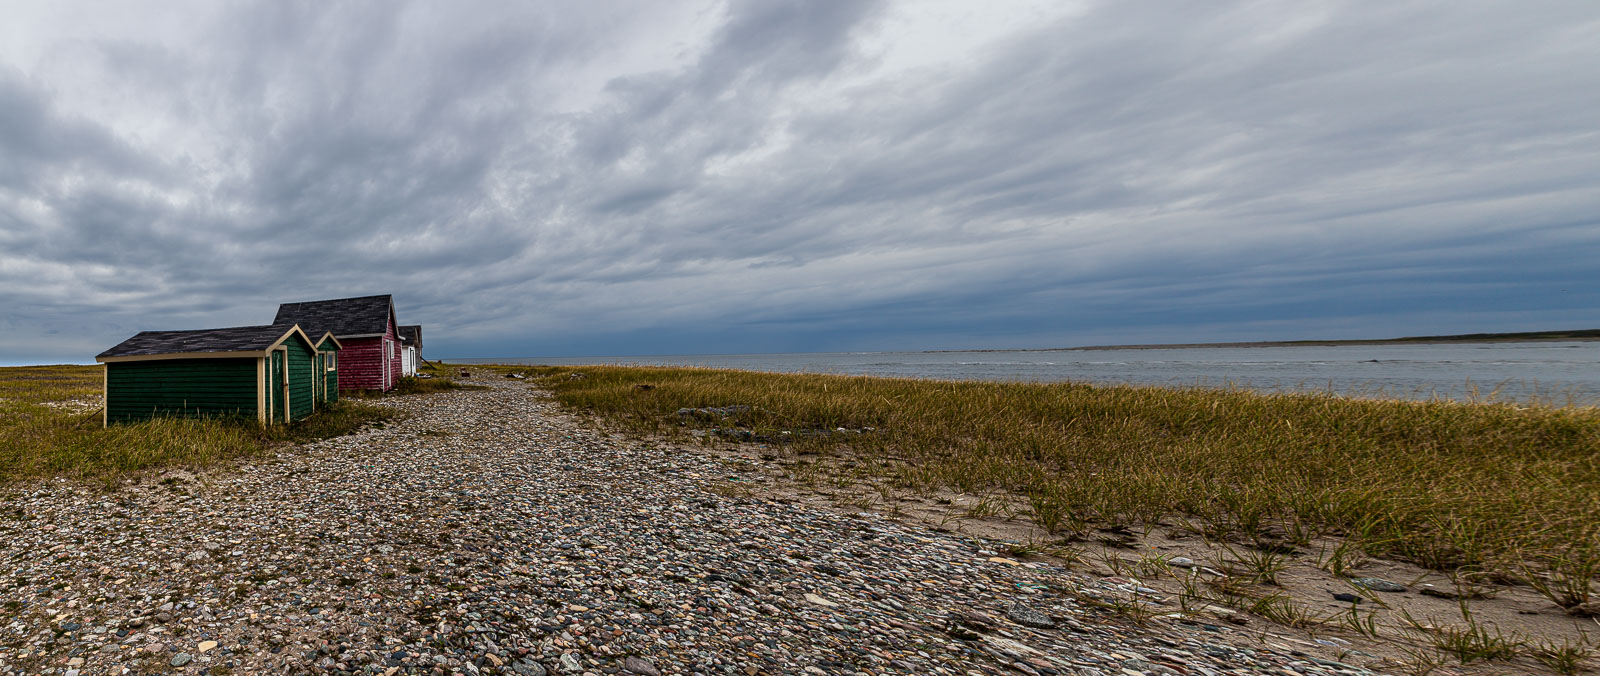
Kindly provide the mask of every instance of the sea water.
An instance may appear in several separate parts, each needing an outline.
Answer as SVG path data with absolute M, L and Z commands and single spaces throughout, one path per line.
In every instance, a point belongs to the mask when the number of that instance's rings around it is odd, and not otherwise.
M 1204 347 L 1011 351 L 873 352 L 597 357 L 545 357 L 451 361 L 567 365 L 593 364 L 686 365 L 778 372 L 828 373 L 917 378 L 1049 382 L 1066 381 L 1244 388 L 1265 391 L 1329 391 L 1344 395 L 1430 399 L 1521 401 L 1539 400 L 1559 404 L 1600 405 L 1600 342 L 1526 342 L 1317 346 Z

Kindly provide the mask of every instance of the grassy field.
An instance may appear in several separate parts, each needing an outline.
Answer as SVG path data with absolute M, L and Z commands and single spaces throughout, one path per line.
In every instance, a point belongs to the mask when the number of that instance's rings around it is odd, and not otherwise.
M 1174 520 L 1210 537 L 1247 541 L 1300 543 L 1333 535 L 1369 554 L 1405 560 L 1438 570 L 1481 569 L 1549 586 L 1552 599 L 1569 607 L 1589 600 L 1589 581 L 1600 572 L 1600 409 L 1349 399 L 1326 395 L 1131 386 L 950 382 L 823 375 L 772 374 L 709 369 L 589 366 L 524 368 L 564 405 L 638 433 L 677 435 L 720 427 L 784 443 L 819 466 L 891 489 L 919 492 L 946 490 L 998 496 L 1046 530 L 1068 537 L 1111 525 L 1143 526 Z M 677 415 L 679 408 L 750 406 L 726 418 Z
M 61 476 L 113 484 L 134 471 L 167 466 L 199 467 L 223 459 L 256 455 L 275 445 L 347 434 L 365 424 L 393 417 L 387 409 L 353 401 L 326 408 L 295 424 L 262 427 L 253 420 L 197 420 L 163 419 L 103 428 L 101 423 L 102 367 L 69 365 L 0 368 L 0 483 L 39 477 Z

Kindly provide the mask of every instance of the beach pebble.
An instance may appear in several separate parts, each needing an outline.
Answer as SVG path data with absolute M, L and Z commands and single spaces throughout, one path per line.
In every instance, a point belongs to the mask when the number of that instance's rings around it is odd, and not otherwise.
M 644 676 L 660 676 L 660 672 L 656 669 L 654 665 L 648 661 L 637 657 L 628 657 L 623 660 L 622 667 L 624 672 L 632 674 L 638 674 Z
M 1050 628 L 1054 626 L 1054 622 L 1046 615 L 1030 608 L 1020 603 L 1014 603 L 1005 610 L 1006 617 L 1019 624 L 1035 628 Z
M 1404 592 L 1408 590 L 1404 585 L 1380 578 L 1372 577 L 1365 577 L 1361 578 L 1354 578 L 1349 581 L 1357 586 L 1376 591 L 1394 593 Z

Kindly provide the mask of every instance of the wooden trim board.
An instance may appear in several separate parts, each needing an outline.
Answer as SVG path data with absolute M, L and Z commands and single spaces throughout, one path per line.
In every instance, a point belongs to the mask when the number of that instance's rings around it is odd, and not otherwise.
M 258 357 L 256 361 L 257 375 L 256 384 L 257 406 L 257 414 L 258 422 L 265 425 L 268 419 L 266 392 L 267 381 L 266 357 Z
M 288 357 L 288 348 L 285 346 L 279 346 L 274 349 L 283 353 L 283 400 L 284 424 L 292 423 L 292 407 L 290 399 L 291 392 L 290 381 L 290 371 Z

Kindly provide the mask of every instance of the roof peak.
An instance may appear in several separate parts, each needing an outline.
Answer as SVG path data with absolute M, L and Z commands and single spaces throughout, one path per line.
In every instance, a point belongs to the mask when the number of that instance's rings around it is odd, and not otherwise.
M 336 298 L 281 303 L 280 305 L 297 305 L 347 301 L 364 300 L 382 298 L 388 298 L 392 300 L 392 294 L 375 294 L 373 295 Z
M 202 333 L 232 330 L 236 331 L 247 330 L 261 330 L 280 327 L 285 331 L 294 326 L 295 322 L 280 322 L 278 323 L 206 328 L 196 329 L 152 330 L 142 330 L 135 335 L 150 334 Z
M 339 337 L 368 336 L 387 334 L 389 323 L 394 319 L 394 306 L 392 294 L 376 295 L 285 303 L 280 304 L 274 322 L 296 322 L 310 333 L 320 335 L 325 331 L 330 331 Z

